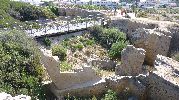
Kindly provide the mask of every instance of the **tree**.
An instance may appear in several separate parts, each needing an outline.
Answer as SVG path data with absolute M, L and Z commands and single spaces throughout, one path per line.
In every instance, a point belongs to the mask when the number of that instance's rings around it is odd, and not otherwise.
M 43 69 L 41 64 L 40 61 L 40 57 L 39 52 L 34 41 L 26 36 L 24 32 L 13 30 L 11 31 L 0 31 L 1 35 L 0 33 L 0 91 L 6 92 L 11 94 L 12 95 L 23 94 L 28 95 L 32 97 L 32 99 L 36 99 L 41 98 L 44 96 L 41 82 L 42 80 Z

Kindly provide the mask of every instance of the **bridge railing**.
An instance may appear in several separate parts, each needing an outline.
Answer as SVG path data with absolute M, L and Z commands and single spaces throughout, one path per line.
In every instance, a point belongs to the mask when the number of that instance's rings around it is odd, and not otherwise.
M 39 24 L 38 28 L 33 28 L 30 24 L 28 28 L 26 28 L 22 26 L 19 27 L 21 28 L 17 28 L 24 31 L 28 34 L 28 35 L 33 37 L 49 34 L 63 32 L 73 31 L 81 29 L 83 29 L 94 26 L 95 25 L 101 25 L 105 23 L 103 23 L 104 19 L 100 17 L 95 18 L 89 15 L 89 17 L 82 20 L 70 20 L 67 16 L 66 19 L 68 20 L 64 21 L 56 21 L 58 20 L 53 21 L 45 20 L 43 24 Z M 3 28 L 4 30 L 8 30 L 12 29 L 7 27 Z M 39 21 L 37 20 L 36 20 L 37 22 Z M 99 20 L 96 20 L 97 19 Z

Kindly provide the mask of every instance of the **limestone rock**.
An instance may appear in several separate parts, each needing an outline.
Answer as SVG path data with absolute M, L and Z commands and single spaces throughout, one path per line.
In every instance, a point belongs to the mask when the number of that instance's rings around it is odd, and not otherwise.
M 108 70 L 114 70 L 116 66 L 116 62 L 115 62 L 111 60 L 92 60 L 91 63 L 92 66 L 95 66 L 101 69 Z
M 125 76 L 123 75 L 132 76 L 130 75 L 135 76 L 139 74 L 142 73 L 142 65 L 144 61 L 145 55 L 145 50 L 141 48 L 135 48 L 134 46 L 130 45 L 128 45 L 127 48 L 123 49 L 123 51 L 121 53 L 121 65 L 117 66 L 116 68 L 116 72 L 114 72 L 118 75 L 120 75 Z
M 146 100 L 146 95 L 145 97 L 146 91 L 146 86 L 145 86 L 138 81 L 137 79 L 138 75 L 137 77 L 125 76 L 111 76 L 113 77 L 106 78 L 106 81 L 108 85 L 107 87 L 112 90 L 116 92 L 118 95 L 119 93 L 120 100 Z
M 142 48 L 146 50 L 146 55 L 145 60 L 149 65 L 153 65 L 156 58 L 156 55 L 159 54 L 165 56 L 167 56 L 167 52 L 168 54 L 171 38 L 171 36 L 167 36 L 163 34 L 167 34 L 162 32 L 157 32 L 156 30 L 152 29 L 146 29 L 142 28 L 144 29 L 138 29 L 134 32 L 132 34 L 130 38 L 131 41 L 134 46 L 138 48 Z
M 156 70 L 150 73 L 148 79 L 149 80 L 148 83 L 149 90 L 148 91 L 149 99 L 152 100 L 178 100 L 179 96 L 179 62 L 176 61 L 170 58 L 164 56 L 158 55 L 155 61 L 155 65 L 154 66 Z

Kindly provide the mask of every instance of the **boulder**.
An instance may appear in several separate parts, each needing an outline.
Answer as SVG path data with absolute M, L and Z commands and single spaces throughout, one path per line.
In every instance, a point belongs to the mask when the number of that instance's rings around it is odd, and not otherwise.
M 155 29 L 147 29 L 141 28 L 143 29 L 138 29 L 134 32 L 132 34 L 130 38 L 131 43 L 137 48 L 142 48 L 146 50 L 146 55 L 145 59 L 146 63 L 153 66 L 154 62 L 156 58 L 156 55 L 159 54 L 165 56 L 167 56 L 169 49 L 171 38 L 171 36 L 164 35 L 168 32 L 163 33 L 165 32 L 160 31 L 160 32 Z
M 118 75 L 125 76 L 136 76 L 140 74 L 141 72 L 142 74 L 142 65 L 144 61 L 145 55 L 145 50 L 141 48 L 136 48 L 132 45 L 128 45 L 125 49 L 122 50 L 121 55 L 121 65 L 119 65 L 116 67 L 116 71 L 114 72 Z

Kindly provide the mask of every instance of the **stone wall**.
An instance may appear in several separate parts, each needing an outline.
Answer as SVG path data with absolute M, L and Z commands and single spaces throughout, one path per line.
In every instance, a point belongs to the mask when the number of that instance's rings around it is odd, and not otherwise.
M 41 49 L 41 60 L 49 75 L 51 79 L 55 85 L 59 90 L 64 90 L 62 89 L 70 88 L 76 85 L 82 84 L 87 82 L 92 81 L 100 80 L 101 78 L 96 74 L 95 70 L 88 66 L 83 66 L 83 69 L 79 69 L 78 71 L 70 72 L 60 72 L 59 63 L 58 57 L 56 56 L 52 56 L 51 52 L 49 51 L 51 50 Z
M 129 99 L 130 98 L 136 98 L 133 100 L 146 100 L 146 87 L 140 83 L 140 81 L 138 79 L 139 76 L 135 77 L 125 76 L 126 77 L 117 76 L 113 76 L 105 79 L 106 80 L 102 79 L 97 81 L 93 81 L 86 83 L 75 86 L 67 89 L 61 90 L 56 89 L 56 86 L 54 84 L 50 84 L 49 87 L 55 95 L 59 98 L 61 98 L 58 100 L 64 100 L 64 96 L 70 96 L 83 97 L 87 96 L 87 97 L 91 96 L 91 97 L 95 95 L 96 96 L 101 96 L 105 93 L 110 89 L 116 92 L 120 99 L 125 100 Z
M 99 68 L 99 69 L 112 71 L 113 70 L 114 70 L 117 64 L 115 64 L 117 63 L 109 59 L 106 60 L 94 59 L 89 62 L 91 66 L 94 66 Z
M 61 88 L 61 82 L 59 81 L 60 77 L 60 71 L 58 65 L 59 67 L 59 60 L 57 56 L 52 56 L 51 52 L 49 51 L 51 50 L 47 50 L 43 48 L 41 48 L 41 61 L 47 71 L 47 72 L 51 79 L 57 87 L 57 88 Z
M 154 29 L 149 29 L 139 28 L 141 29 L 137 29 L 135 32 L 131 33 L 131 35 L 130 40 L 133 45 L 138 48 L 142 48 L 146 50 L 146 55 L 145 60 L 149 65 L 153 65 L 156 58 L 156 55 L 159 54 L 165 56 L 167 56 L 169 50 L 171 38 L 171 36 L 164 35 L 167 34 L 171 33 L 169 32 L 158 32 Z
M 131 33 L 136 31 L 136 29 L 140 28 L 153 29 L 157 27 L 158 27 L 157 23 L 151 23 L 143 22 L 139 20 L 135 19 L 134 21 L 134 19 L 130 19 L 118 18 L 113 19 L 112 17 L 111 22 L 109 25 L 109 27 L 116 27 L 117 28 L 128 35 L 126 36 L 128 37 L 132 36 L 130 35 Z
M 120 96 L 121 100 L 129 100 L 130 97 L 137 98 L 135 99 L 131 99 L 134 100 L 146 100 L 146 87 L 140 83 L 141 82 L 137 79 L 138 75 L 137 77 L 132 77 L 126 76 L 122 77 L 118 76 L 113 76 L 115 77 L 106 78 L 106 81 L 108 89 L 112 89 L 113 90 Z
M 179 50 L 179 41 L 178 43 L 179 37 L 179 25 L 175 25 L 171 27 L 168 27 L 168 30 L 172 33 L 171 37 L 172 35 L 171 43 L 169 51 L 170 51 L 170 55 L 172 52 L 178 52 Z
M 157 58 L 155 62 L 155 68 L 156 70 L 150 73 L 148 79 L 148 98 L 151 100 L 178 100 L 179 96 L 179 66 L 179 62 L 173 60 L 173 59 L 159 55 L 157 55 Z
M 170 51 L 169 55 L 171 52 L 178 51 L 179 49 L 179 41 L 178 43 L 179 37 L 179 24 L 173 22 L 165 21 L 157 21 L 144 18 L 126 19 L 128 18 L 112 18 L 111 21 L 112 22 L 108 25 L 111 27 L 116 27 L 123 32 L 126 33 L 128 38 L 130 38 L 131 34 L 131 33 L 135 32 L 138 28 L 153 29 L 157 30 L 156 31 L 156 32 L 160 32 L 167 36 L 171 36 L 172 37 L 170 45 Z
M 77 72 L 61 72 L 59 77 L 59 81 L 61 82 L 60 88 L 58 88 L 63 90 L 64 89 L 70 88 L 76 85 L 78 85 L 92 81 L 97 81 L 102 79 L 96 74 L 95 70 L 88 66 L 84 67 L 82 68 L 84 69 L 82 69 Z
M 144 49 L 140 48 L 136 48 L 132 45 L 128 45 L 125 49 L 122 50 L 121 55 L 121 65 L 118 65 L 116 68 L 115 74 L 123 76 L 136 76 L 142 73 L 143 72 L 142 69 L 143 69 L 142 67 L 143 61 L 144 63 L 145 53 L 146 51 Z

